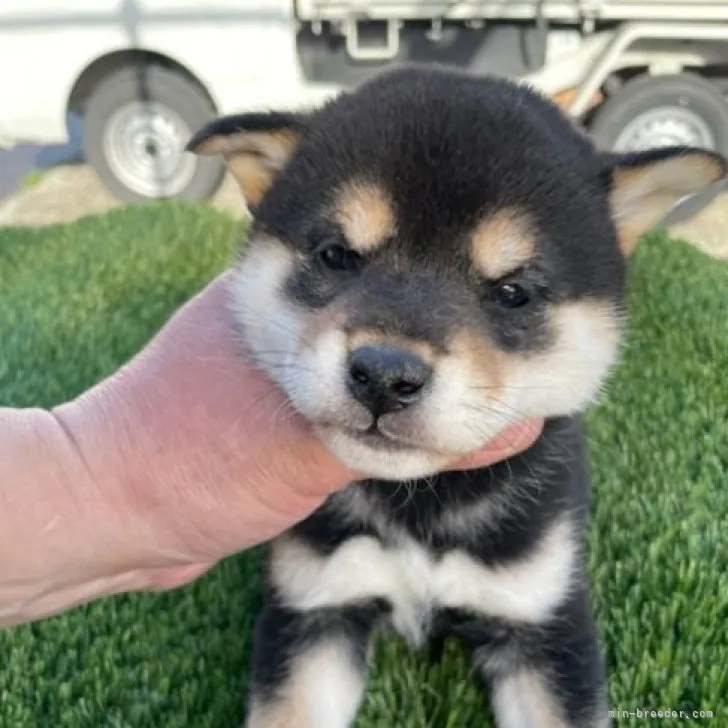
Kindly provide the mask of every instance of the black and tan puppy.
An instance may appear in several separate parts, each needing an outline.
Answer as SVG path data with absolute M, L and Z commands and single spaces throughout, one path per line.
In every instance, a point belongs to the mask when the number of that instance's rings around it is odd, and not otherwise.
M 234 312 L 251 354 L 340 459 L 373 477 L 329 498 L 323 507 L 272 545 L 267 576 L 267 603 L 257 626 L 248 728 L 345 728 L 352 723 L 365 690 L 368 648 L 374 628 L 388 622 L 415 643 L 449 632 L 463 638 L 490 690 L 498 728 L 591 728 L 608 725 L 605 681 L 590 606 L 583 548 L 588 502 L 588 474 L 578 413 L 595 398 L 618 354 L 624 317 L 622 303 L 626 258 L 638 239 L 679 199 L 726 176 L 725 160 L 703 150 L 669 149 L 621 157 L 597 152 L 550 101 L 511 83 L 423 67 L 393 70 L 309 114 L 263 113 L 220 119 L 198 133 L 187 148 L 201 154 L 223 154 L 255 217 L 250 239 L 238 267 Z M 548 417 L 543 435 L 527 453 L 482 471 L 433 474 L 485 442 L 512 421 L 529 416 Z

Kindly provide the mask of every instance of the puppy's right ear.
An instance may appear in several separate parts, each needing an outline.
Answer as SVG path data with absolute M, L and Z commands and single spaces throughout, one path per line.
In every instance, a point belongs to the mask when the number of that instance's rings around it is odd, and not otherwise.
M 186 145 L 185 150 L 200 155 L 222 155 L 228 169 L 240 187 L 246 202 L 251 211 L 255 210 L 272 184 L 276 176 L 286 164 L 306 129 L 308 119 L 304 114 L 273 112 L 265 113 L 254 113 L 223 117 L 210 123 L 197 132 Z
M 620 247 L 626 257 L 632 254 L 641 236 L 661 221 L 674 206 L 683 199 L 701 192 L 720 180 L 728 179 L 728 160 L 718 153 L 698 148 L 682 147 L 662 147 L 625 154 L 606 154 L 602 156 L 604 164 L 604 179 L 609 190 L 612 213 L 617 229 Z

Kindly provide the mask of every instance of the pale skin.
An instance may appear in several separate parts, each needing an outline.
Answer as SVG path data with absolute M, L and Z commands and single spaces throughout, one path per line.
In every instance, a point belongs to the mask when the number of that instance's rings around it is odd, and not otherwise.
M 226 303 L 228 276 L 224 274 L 183 307 L 148 345 L 126 366 L 76 399 L 50 410 L 0 408 L 0 626 L 19 624 L 62 612 L 80 603 L 123 592 L 168 589 L 191 582 L 225 557 L 273 538 L 315 510 L 328 495 L 359 477 L 334 458 L 286 403 L 281 394 L 247 362 L 236 336 L 229 327 Z M 543 422 L 529 421 L 510 427 L 476 453 L 453 465 L 459 468 L 483 467 L 528 448 L 539 435 Z

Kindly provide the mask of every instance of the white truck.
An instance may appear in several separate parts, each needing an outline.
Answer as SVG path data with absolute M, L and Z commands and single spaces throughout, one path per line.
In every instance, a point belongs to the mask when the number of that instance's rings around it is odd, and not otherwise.
M 370 2 L 351 0 L 65 0 L 0 0 L 0 140 L 6 142 L 63 143 L 69 114 L 82 116 L 85 155 L 107 187 L 122 199 L 132 201 L 157 197 L 208 198 L 218 187 L 224 174 L 219 161 L 188 155 L 181 150 L 190 133 L 214 115 L 249 109 L 311 105 L 389 65 L 404 62 L 441 62 L 479 73 L 506 76 L 530 83 L 552 97 L 605 148 L 626 150 L 678 143 L 699 145 L 728 152 L 728 2 L 713 0 L 401 0 Z

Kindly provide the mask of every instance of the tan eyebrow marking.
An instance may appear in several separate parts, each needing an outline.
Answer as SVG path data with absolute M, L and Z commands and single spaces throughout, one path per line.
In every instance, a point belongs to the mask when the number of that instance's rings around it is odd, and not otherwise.
M 382 188 L 375 184 L 369 183 L 353 182 L 346 185 L 338 194 L 334 207 L 334 214 L 352 248 L 359 253 L 365 253 L 374 249 L 395 233 L 395 222 L 393 206 Z
M 479 223 L 472 236 L 471 255 L 476 266 L 489 279 L 496 280 L 515 271 L 535 256 L 535 247 L 533 230 L 526 214 L 515 209 L 504 209 L 488 217 Z

